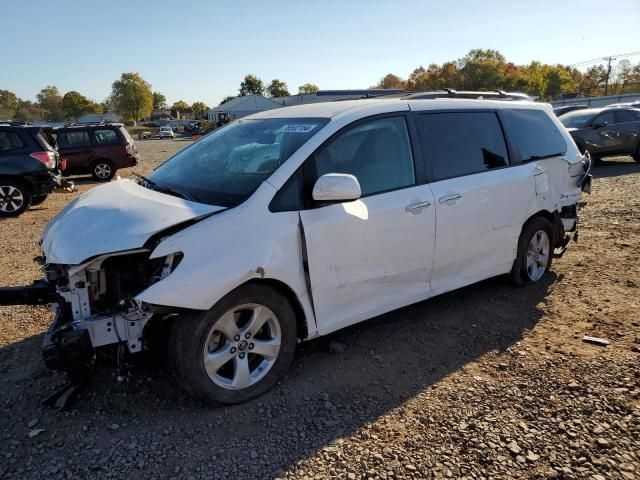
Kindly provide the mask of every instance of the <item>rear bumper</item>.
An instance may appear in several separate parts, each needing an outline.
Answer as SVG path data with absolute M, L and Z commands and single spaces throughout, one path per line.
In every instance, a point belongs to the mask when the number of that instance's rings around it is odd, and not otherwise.
M 49 170 L 35 173 L 25 176 L 25 180 L 26 180 L 30 183 L 33 190 L 33 196 L 37 197 L 40 196 L 46 195 L 52 192 L 56 184 L 55 181 L 55 175 L 51 172 Z

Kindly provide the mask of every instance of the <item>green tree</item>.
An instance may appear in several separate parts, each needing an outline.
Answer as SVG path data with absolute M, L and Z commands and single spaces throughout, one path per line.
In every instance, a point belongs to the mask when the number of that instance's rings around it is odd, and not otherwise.
M 224 99 L 220 102 L 220 106 L 221 105 L 230 101 L 237 97 L 233 96 L 227 96 L 223 98 Z
M 504 82 L 504 74 L 505 58 L 499 51 L 491 49 L 472 49 L 467 55 L 458 61 L 459 68 L 462 76 L 462 83 L 464 88 L 470 90 L 493 90 L 501 87 Z
M 48 85 L 37 94 L 37 98 L 39 106 L 43 111 L 44 109 L 45 118 L 50 121 L 58 121 L 63 120 L 63 116 L 61 104 L 62 98 L 57 87 Z
M 278 79 L 273 79 L 269 85 L 266 89 L 267 92 L 270 97 L 278 97 L 289 96 L 290 94 L 287 87 L 286 83 Z
M 79 117 L 88 113 L 97 113 L 101 110 L 99 106 L 76 91 L 68 91 L 63 97 L 61 104 L 63 114 L 67 118 L 71 118 L 77 121 Z
M 391 73 L 386 75 L 375 85 L 371 88 L 380 89 L 402 89 L 406 87 L 406 82 L 396 75 Z
M 152 93 L 153 97 L 153 110 L 159 110 L 166 109 L 167 107 L 166 101 L 166 97 L 162 94 L 159 92 L 154 92 Z
M 185 111 L 190 109 L 189 104 L 182 100 L 181 100 L 174 102 L 174 103 L 171 108 L 175 110 L 181 111 Z
M 150 84 L 145 81 L 138 73 L 129 72 L 121 74 L 121 78 L 113 83 L 111 96 L 118 112 L 124 119 L 133 120 L 134 124 L 138 120 L 149 115 L 153 106 L 153 97 Z
M 193 114 L 194 119 L 204 119 L 206 116 L 209 109 L 209 108 L 205 103 L 201 102 L 195 102 L 191 107 Z
M 315 93 L 319 91 L 319 87 L 317 85 L 310 83 L 306 83 L 298 87 L 298 93 L 299 95 L 304 94 Z
M 0 90 L 0 120 L 5 118 L 9 119 L 13 117 L 18 108 L 19 104 L 19 100 L 17 96 L 12 92 L 8 90 Z
M 265 90 L 264 85 L 261 79 L 256 76 L 252 74 L 247 74 L 241 83 L 239 91 L 240 96 L 252 95 L 253 94 L 258 94 L 262 95 Z

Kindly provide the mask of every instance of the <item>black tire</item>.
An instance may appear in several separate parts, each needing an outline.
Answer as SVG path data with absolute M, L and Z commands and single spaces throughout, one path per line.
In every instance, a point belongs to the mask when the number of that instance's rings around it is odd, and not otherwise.
M 36 206 L 41 204 L 46 201 L 47 197 L 48 199 L 48 194 L 44 194 L 46 195 L 35 196 L 33 197 L 31 202 L 31 206 Z
M 16 179 L 10 178 L 0 178 L 0 217 L 15 217 L 20 215 L 29 208 L 32 202 L 32 192 L 24 183 Z
M 636 149 L 634 154 L 632 156 L 635 162 L 640 163 L 640 144 L 639 144 Z
M 554 242 L 553 229 L 551 223 L 544 217 L 537 216 L 531 219 L 524 225 L 518 241 L 517 255 L 512 268 L 511 275 L 513 282 L 519 286 L 539 282 L 549 270 L 551 266 L 554 248 Z M 548 255 L 548 260 L 543 274 L 538 278 L 532 277 L 527 267 L 527 253 L 529 245 L 533 238 L 539 231 L 545 231 L 549 242 Z
M 111 180 L 115 175 L 117 170 L 113 162 L 109 160 L 103 159 L 94 161 L 91 165 L 91 173 L 93 178 L 98 181 L 102 181 L 106 182 Z
M 287 371 L 293 358 L 297 338 L 295 314 L 286 297 L 271 287 L 255 284 L 247 284 L 229 293 L 208 311 L 198 314 L 189 314 L 178 317 L 173 321 L 169 341 L 169 359 L 178 382 L 188 394 L 209 403 L 218 404 L 231 404 L 242 403 L 262 394 L 274 387 Z M 268 308 L 274 315 L 279 325 L 281 338 L 279 350 L 267 373 L 253 384 L 245 388 L 235 390 L 219 386 L 205 370 L 204 353 L 215 325 L 223 315 L 233 309 L 246 304 L 257 304 Z M 232 358 L 222 367 L 236 369 L 236 359 Z M 252 360 L 247 350 L 247 361 L 259 361 L 261 357 L 254 355 Z M 224 339 L 221 345 L 230 347 L 235 344 Z M 238 344 L 237 355 L 241 352 Z

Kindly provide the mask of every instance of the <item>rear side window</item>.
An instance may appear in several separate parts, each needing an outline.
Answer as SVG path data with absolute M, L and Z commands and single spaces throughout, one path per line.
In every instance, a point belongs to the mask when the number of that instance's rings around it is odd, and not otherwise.
M 419 115 L 419 128 L 426 152 L 426 156 L 431 166 L 434 181 L 482 172 L 496 168 L 508 166 L 508 157 L 507 148 L 499 121 L 494 112 L 454 112 L 452 113 L 433 113 Z
M 636 121 L 635 120 L 634 116 L 631 111 L 625 110 L 620 110 L 615 113 L 616 121 L 616 123 L 624 123 Z
M 562 155 L 567 151 L 567 146 L 564 138 L 554 123 L 544 111 L 540 110 L 508 109 L 503 111 L 514 135 L 514 139 L 519 149 L 523 161 L 529 161 L 554 156 Z
M 93 133 L 96 141 L 98 145 L 111 144 L 116 144 L 120 143 L 117 133 L 112 129 L 96 129 Z
M 22 148 L 24 144 L 20 137 L 16 133 L 12 132 L 0 131 L 0 152 L 5 152 Z
M 58 133 L 57 143 L 60 148 L 71 147 L 76 147 L 90 145 L 90 139 L 87 131 L 64 131 Z

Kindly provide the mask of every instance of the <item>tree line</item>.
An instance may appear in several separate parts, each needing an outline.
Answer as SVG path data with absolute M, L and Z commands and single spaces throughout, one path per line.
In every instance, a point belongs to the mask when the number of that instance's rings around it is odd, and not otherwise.
M 611 95 L 640 92 L 640 63 L 634 65 L 627 59 L 620 60 L 615 68 L 610 72 L 602 65 L 595 65 L 583 72 L 572 66 L 559 64 L 553 65 L 533 61 L 527 65 L 517 65 L 508 61 L 499 51 L 491 49 L 474 49 L 460 59 L 438 64 L 433 63 L 415 68 L 406 79 L 392 73 L 387 74 L 372 88 L 387 89 L 404 89 L 412 91 L 427 91 L 448 88 L 463 90 L 499 90 L 524 92 L 545 101 L 553 100 L 565 96 L 600 96 L 606 94 Z
M 151 85 L 142 78 L 138 73 L 129 72 L 122 74 L 120 78 L 113 83 L 110 95 L 102 102 L 98 103 L 88 98 L 76 91 L 70 91 L 62 95 L 57 87 L 50 85 L 46 86 L 37 94 L 35 102 L 18 98 L 15 93 L 7 90 L 0 89 L 0 120 L 7 119 L 30 121 L 45 120 L 55 122 L 72 120 L 77 121 L 79 117 L 91 113 L 107 113 L 115 111 L 124 119 L 134 121 L 148 118 L 153 110 L 166 110 L 170 108 L 182 112 L 191 112 L 196 119 L 205 118 L 209 107 L 203 102 L 198 101 L 190 105 L 180 99 L 170 107 L 167 105 L 166 98 L 162 93 L 152 91 Z

